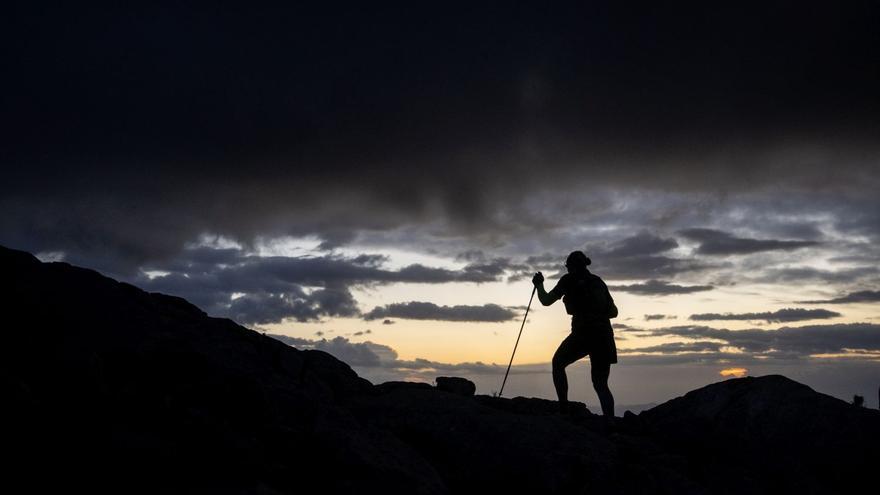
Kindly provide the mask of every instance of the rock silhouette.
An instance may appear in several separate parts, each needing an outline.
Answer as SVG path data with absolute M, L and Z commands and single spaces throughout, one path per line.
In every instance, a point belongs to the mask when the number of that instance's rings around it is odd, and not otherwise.
M 464 396 L 474 396 L 476 389 L 475 384 L 469 380 L 459 377 L 437 377 L 435 381 L 437 389 Z
M 42 263 L 29 254 L 0 247 L 0 292 L 6 342 L 0 349 L 0 382 L 5 399 L 0 424 L 7 452 L 16 453 L 6 464 L 5 487 L 19 486 L 16 492 L 74 491 L 104 492 L 287 493 L 500 493 L 831 493 L 855 489 L 877 463 L 880 413 L 820 394 L 783 376 L 732 379 L 697 390 L 637 415 L 626 414 L 613 429 L 579 403 L 571 414 L 559 415 L 554 400 L 471 396 L 464 380 L 438 380 L 438 387 L 419 383 L 391 382 L 372 386 L 344 363 L 321 351 L 299 350 L 224 319 L 210 317 L 183 299 L 147 292 L 67 263 Z

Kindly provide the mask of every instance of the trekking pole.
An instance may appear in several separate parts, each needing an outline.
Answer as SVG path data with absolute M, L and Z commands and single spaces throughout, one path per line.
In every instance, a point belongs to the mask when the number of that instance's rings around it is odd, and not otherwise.
M 527 317 L 530 307 L 532 301 L 537 287 L 533 287 L 533 290 L 531 294 L 523 320 L 510 360 L 508 367 L 503 380 L 501 388 L 497 397 L 501 397 L 512 363 L 515 354 Z

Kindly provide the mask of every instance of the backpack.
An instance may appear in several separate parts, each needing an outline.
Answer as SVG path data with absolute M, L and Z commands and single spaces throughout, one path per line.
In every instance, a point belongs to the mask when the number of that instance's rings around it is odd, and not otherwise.
M 604 282 L 597 276 L 587 272 L 585 277 L 574 278 L 568 291 L 563 300 L 568 314 L 575 314 L 608 318 L 614 318 L 618 316 L 618 310 Z

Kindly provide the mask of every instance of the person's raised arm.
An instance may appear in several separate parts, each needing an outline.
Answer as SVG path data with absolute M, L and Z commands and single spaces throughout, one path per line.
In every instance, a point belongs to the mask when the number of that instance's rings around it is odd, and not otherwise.
M 542 272 L 537 272 L 533 277 L 532 281 L 536 289 L 539 300 L 543 306 L 548 306 L 557 301 L 561 297 L 554 291 L 546 292 L 543 285 L 544 279 Z

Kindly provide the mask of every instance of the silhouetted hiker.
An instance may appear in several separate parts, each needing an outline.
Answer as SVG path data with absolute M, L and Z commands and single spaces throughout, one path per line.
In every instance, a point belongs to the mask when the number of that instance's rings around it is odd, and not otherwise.
M 568 408 L 568 385 L 565 367 L 586 356 L 590 355 L 592 383 L 599 398 L 604 416 L 614 417 L 614 399 L 608 385 L 611 364 L 617 363 L 617 351 L 609 318 L 617 317 L 617 309 L 605 283 L 597 276 L 589 272 L 587 266 L 592 262 L 582 251 L 574 251 L 568 257 L 565 264 L 568 273 L 562 276 L 555 287 L 547 293 L 543 286 L 544 277 L 540 271 L 532 277 L 540 302 L 547 307 L 562 298 L 567 313 L 571 315 L 571 332 L 563 341 L 555 353 L 552 362 L 552 374 L 561 409 L 565 412 Z

